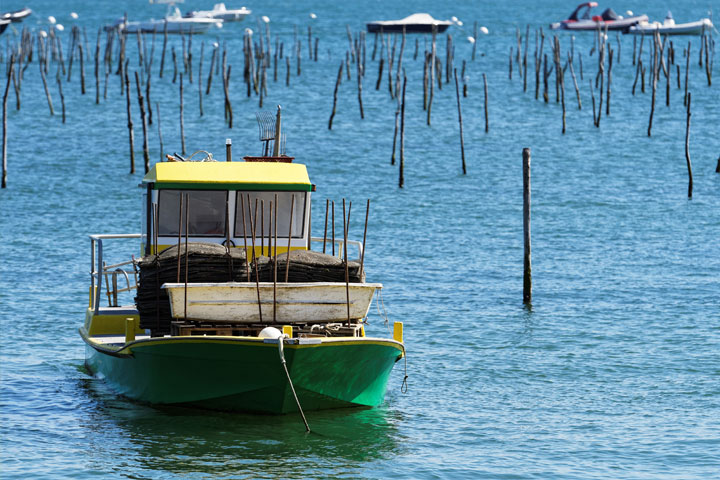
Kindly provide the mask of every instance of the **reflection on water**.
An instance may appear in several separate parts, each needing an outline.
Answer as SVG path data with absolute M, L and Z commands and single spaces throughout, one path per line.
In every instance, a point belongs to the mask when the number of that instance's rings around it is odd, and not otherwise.
M 185 476 L 193 473 L 223 477 L 239 475 L 252 477 L 270 475 L 285 478 L 315 476 L 320 471 L 330 474 L 340 467 L 347 474 L 347 465 L 389 459 L 401 452 L 401 440 L 397 427 L 402 418 L 401 414 L 385 406 L 372 409 L 341 409 L 305 413 L 312 432 L 306 434 L 299 414 L 277 415 L 254 415 L 210 411 L 181 407 L 144 405 L 119 397 L 103 381 L 88 377 L 79 382 L 81 394 L 91 398 L 94 403 L 85 422 L 86 438 L 92 452 L 87 466 L 88 470 L 102 470 L 108 456 L 127 459 L 123 467 L 131 471 L 144 470 Z M 113 436 L 117 441 L 107 442 Z

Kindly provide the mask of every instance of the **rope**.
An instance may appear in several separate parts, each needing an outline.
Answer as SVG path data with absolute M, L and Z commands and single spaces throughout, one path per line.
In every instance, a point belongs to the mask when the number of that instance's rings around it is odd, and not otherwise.
M 408 377 L 407 370 L 407 356 L 406 352 L 403 352 L 404 354 L 405 365 L 404 366 L 405 369 L 404 374 L 404 378 L 401 387 L 401 393 L 405 394 L 408 390 L 408 386 L 407 381 Z
M 380 317 L 384 318 L 384 323 L 388 333 L 390 333 L 389 328 L 389 319 L 384 305 L 384 301 L 382 297 L 381 289 L 375 290 L 376 301 L 376 305 L 378 313 Z M 380 305 L 382 302 L 382 313 L 380 310 Z
M 278 339 L 278 344 L 280 359 L 290 386 L 293 395 L 296 403 L 299 410 L 307 432 L 309 433 L 311 431 L 307 422 L 301 406 L 297 396 L 290 376 L 287 368 L 286 361 L 284 357 L 284 352 L 283 348 L 284 344 L 284 339 L 289 338 L 287 334 L 282 334 Z

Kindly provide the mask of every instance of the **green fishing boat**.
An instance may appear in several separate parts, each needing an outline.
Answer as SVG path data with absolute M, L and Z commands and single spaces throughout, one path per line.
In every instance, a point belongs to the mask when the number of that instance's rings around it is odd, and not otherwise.
M 278 155 L 246 158 L 250 161 L 166 161 L 158 163 L 142 178 L 142 233 L 90 236 L 92 256 L 89 304 L 80 334 L 86 345 L 86 367 L 122 395 L 141 402 L 193 406 L 212 409 L 283 414 L 295 411 L 378 405 L 383 401 L 389 376 L 394 364 L 405 356 L 402 322 L 394 322 L 392 338 L 377 338 L 365 335 L 366 314 L 383 285 L 365 282 L 363 242 L 347 240 L 347 225 L 336 239 L 333 219 L 329 236 L 327 219 L 323 237 L 310 236 L 311 183 L 305 165 L 293 163 L 290 157 Z M 113 257 L 112 253 L 128 242 L 135 242 L 138 256 Z M 357 252 L 357 260 L 350 259 L 348 251 Z M 131 299 L 124 306 L 122 297 Z

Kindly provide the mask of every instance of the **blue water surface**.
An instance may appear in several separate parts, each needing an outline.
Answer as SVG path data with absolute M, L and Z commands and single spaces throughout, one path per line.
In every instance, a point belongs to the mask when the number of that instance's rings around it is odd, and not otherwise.
M 290 1 L 247 3 L 254 13 L 245 20 L 192 38 L 193 84 L 184 76 L 184 128 L 188 153 L 207 149 L 223 161 L 225 138 L 232 138 L 234 157 L 261 153 L 254 113 L 260 109 L 258 96 L 247 97 L 243 77 L 242 31 L 250 27 L 258 37 L 261 16 L 268 16 L 273 46 L 278 38 L 288 55 L 297 39 L 301 45 L 301 76 L 293 53 L 288 87 L 285 60 L 279 62 L 277 83 L 270 69 L 263 111 L 282 104 L 288 153 L 306 165 L 317 188 L 313 213 L 314 235 L 322 235 L 325 199 L 354 201 L 350 237 L 361 238 L 365 199 L 371 199 L 366 262 L 369 280 L 383 282 L 383 297 L 389 320 L 405 322 L 409 392 L 400 393 L 405 364 L 396 364 L 384 403 L 378 409 L 308 412 L 312 434 L 306 435 L 299 416 L 253 416 L 141 405 L 122 398 L 84 370 L 84 345 L 76 331 L 83 321 L 89 285 L 89 234 L 140 232 L 142 133 L 133 82 L 136 172 L 130 175 L 126 107 L 119 76 L 100 77 L 100 103 L 95 105 L 94 55 L 97 29 L 127 12 L 130 20 L 162 16 L 165 8 L 145 1 L 107 2 L 27 0 L 34 14 L 1 35 L 0 95 L 5 90 L 8 45 L 17 43 L 22 25 L 36 36 L 52 14 L 66 29 L 60 34 L 67 57 L 72 25 L 84 33 L 86 94 L 81 95 L 79 58 L 74 59 L 72 78 L 63 77 L 67 119 L 62 125 L 54 61 L 47 79 L 56 115 L 50 116 L 36 57 L 24 72 L 18 111 L 13 86 L 8 97 L 8 188 L 0 192 L 0 478 L 491 478 L 495 479 L 720 478 L 720 174 L 714 172 L 720 155 L 720 62 L 714 59 L 712 87 L 699 63 L 698 37 L 672 37 L 676 55 L 670 78 L 670 106 L 665 105 L 666 79 L 660 76 L 651 137 L 647 134 L 651 103 L 649 38 L 644 39 L 645 91 L 634 94 L 633 37 L 608 33 L 614 51 L 610 115 L 603 111 L 599 129 L 593 125 L 590 87 L 598 67 L 593 33 L 575 33 L 574 54 L 582 107 L 579 111 L 571 76 L 566 72 L 567 133 L 562 134 L 562 111 L 551 76 L 548 103 L 535 99 L 534 53 L 537 27 L 546 33 L 543 53 L 550 54 L 550 22 L 567 17 L 575 4 L 560 1 L 530 2 L 370 1 L 366 2 Z M 450 27 L 459 77 L 464 60 L 468 96 L 461 98 L 467 175 L 462 175 L 455 85 L 451 75 L 435 86 L 430 127 L 423 107 L 423 54 L 430 37 L 408 36 L 401 67 L 407 76 L 403 189 L 398 189 L 398 165 L 391 165 L 397 101 L 389 97 L 386 62 L 381 87 L 376 91 L 380 46 L 373 62 L 374 37 L 368 35 L 363 93 L 364 119 L 360 120 L 355 64 L 340 86 L 332 131 L 327 129 L 337 71 L 349 48 L 346 24 L 355 35 L 371 20 L 399 18 L 423 10 L 438 18 L 458 17 L 465 24 Z M 169 38 L 162 79 L 158 77 L 163 36 L 155 38 L 151 99 L 155 119 L 148 133 L 152 163 L 161 159 L 157 120 L 160 116 L 165 153 L 180 152 L 179 78 L 172 82 L 171 46 L 181 56 L 181 38 Z M 522 148 L 532 151 L 533 306 L 523 306 Z M 234 128 L 224 123 L 222 86 L 217 75 L 199 113 L 197 75 L 202 44 L 205 89 L 213 41 L 227 46 Z M 683 93 L 688 42 L 692 109 L 689 149 L 694 175 L 693 198 L 688 200 Z M 516 61 L 509 80 L 508 57 L 529 24 L 527 92 Z M 677 23 L 708 16 L 709 2 L 690 0 L 670 5 Z M 669 5 L 631 0 L 610 6 L 663 19 Z M 383 317 L 372 307 L 368 335 L 388 336 Z M 130 73 L 139 69 L 136 37 L 128 38 Z M 476 21 L 490 31 L 479 35 L 474 62 L 469 39 Z M 307 57 L 308 26 L 318 41 L 318 62 Z M 488 81 L 489 132 L 485 133 L 483 73 Z M 445 69 L 447 36 L 439 35 L 437 52 Z M 182 9 L 211 8 L 210 2 L 187 0 Z M 570 51 L 571 34 L 560 33 L 562 57 Z M 2 0 L 0 11 L 21 8 L 26 2 Z

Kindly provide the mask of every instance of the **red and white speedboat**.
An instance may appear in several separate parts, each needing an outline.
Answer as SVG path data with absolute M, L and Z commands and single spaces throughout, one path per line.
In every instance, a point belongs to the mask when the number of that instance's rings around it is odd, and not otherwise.
M 626 30 L 640 22 L 648 22 L 648 15 L 643 15 L 631 16 L 625 18 L 617 14 L 610 8 L 606 9 L 601 15 L 591 15 L 591 10 L 599 5 L 595 2 L 587 2 L 579 5 L 573 12 L 568 19 L 558 22 L 552 23 L 549 28 L 554 29 L 581 30 L 594 30 L 598 29 L 617 30 Z

